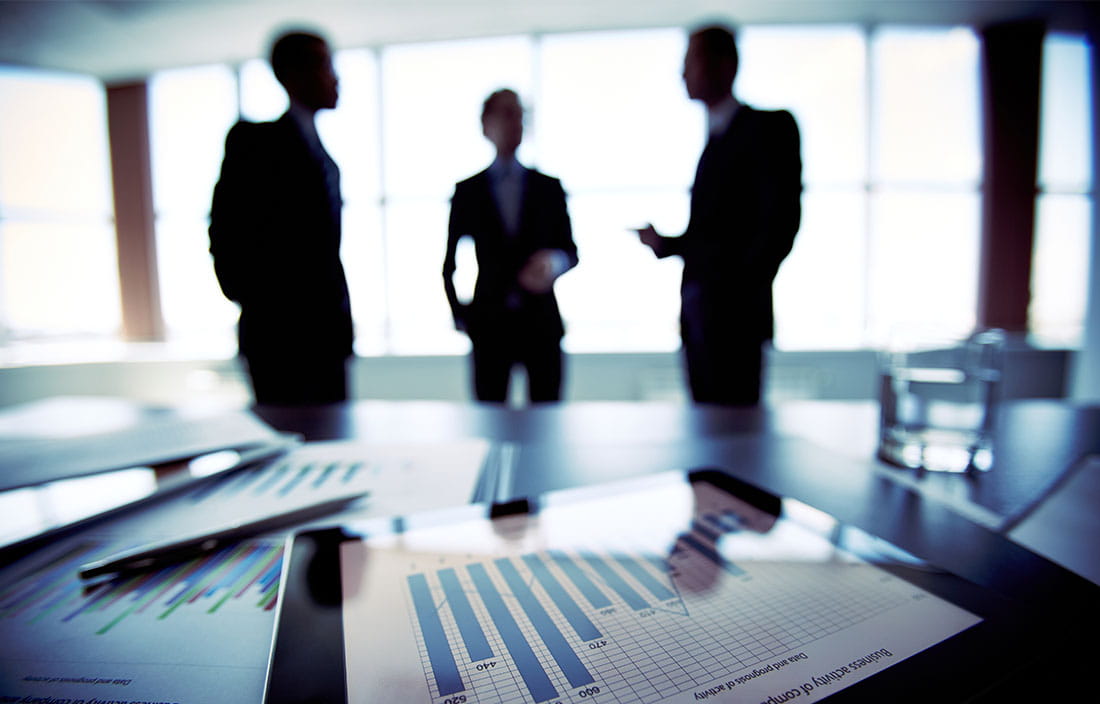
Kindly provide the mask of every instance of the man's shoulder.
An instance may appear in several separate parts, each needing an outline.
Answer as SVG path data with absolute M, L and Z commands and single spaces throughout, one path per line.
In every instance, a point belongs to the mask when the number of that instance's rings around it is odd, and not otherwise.
M 741 110 L 745 113 L 743 123 L 754 124 L 759 129 L 764 129 L 773 131 L 784 132 L 793 130 L 797 132 L 797 122 L 791 111 L 787 109 L 760 109 L 748 106 L 742 106 Z
M 251 144 L 259 142 L 268 142 L 288 139 L 287 138 L 294 133 L 289 129 L 285 120 L 265 121 L 260 122 L 241 119 L 234 124 L 230 129 L 227 136 L 227 141 L 245 144 Z
M 464 190 L 481 187 L 488 183 L 488 168 L 473 175 L 461 180 L 456 183 L 456 190 Z
M 794 121 L 794 117 L 790 110 L 785 108 L 771 109 L 763 109 L 743 104 L 739 109 L 739 114 L 743 113 L 748 120 L 752 120 L 760 122 L 787 122 Z
M 230 128 L 230 133 L 250 135 L 267 133 L 275 131 L 279 123 L 270 121 L 262 122 L 240 119 Z
M 547 174 L 530 167 L 527 171 L 527 177 L 530 186 L 535 188 L 554 189 L 561 189 L 561 182 L 559 178 Z
M 799 129 L 793 114 L 787 109 L 764 110 L 742 104 L 735 116 L 733 122 L 725 133 L 725 138 L 721 141 L 731 149 L 739 148 L 735 145 L 751 144 L 760 146 L 777 142 L 798 142 Z

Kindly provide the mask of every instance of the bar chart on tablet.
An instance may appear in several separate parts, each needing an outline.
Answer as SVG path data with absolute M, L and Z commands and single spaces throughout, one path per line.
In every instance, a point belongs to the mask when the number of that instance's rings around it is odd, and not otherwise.
M 528 520 L 526 531 L 499 525 L 469 531 L 470 544 L 498 539 L 497 549 L 477 552 L 441 548 L 461 544 L 461 528 L 413 533 L 364 553 L 365 574 L 345 580 L 345 590 L 357 594 L 344 614 L 349 662 L 349 702 L 393 695 L 414 680 L 422 681 L 422 701 L 437 704 L 576 702 L 684 702 L 715 698 L 720 701 L 766 700 L 775 688 L 810 682 L 813 670 L 870 656 L 869 665 L 845 681 L 845 686 L 968 627 L 981 619 L 827 543 L 800 543 L 793 551 L 784 546 L 789 526 L 782 524 L 763 535 L 746 529 L 735 512 L 719 508 L 698 511 L 669 531 L 660 518 L 626 532 L 615 526 L 614 515 L 571 513 L 564 518 L 550 509 Z M 373 667 L 353 670 L 360 658 Z M 561 528 L 563 523 L 583 528 L 573 531 Z M 394 606 L 404 602 L 404 619 Z M 384 640 L 369 636 L 385 631 Z
M 507 604 L 515 603 L 530 622 L 538 639 L 544 642 L 555 666 L 573 689 L 595 684 L 596 679 L 564 635 L 569 632 L 591 652 L 607 646 L 604 629 L 593 622 L 614 623 L 611 631 L 622 631 L 622 623 L 663 614 L 688 618 L 687 607 L 670 575 L 670 565 L 682 561 L 677 551 L 670 556 L 582 553 L 571 555 L 561 550 L 543 554 L 523 554 L 518 561 L 502 557 L 489 564 L 467 564 L 465 577 L 486 608 L 487 616 L 501 637 L 503 648 L 512 656 L 525 688 L 535 702 L 553 699 L 559 694 Z M 449 605 L 464 651 L 471 661 L 481 661 L 482 670 L 495 668 L 494 656 L 455 567 L 435 571 L 441 591 L 439 600 L 431 592 L 427 575 L 417 572 L 407 577 L 427 660 L 441 698 L 465 689 L 436 604 Z M 748 578 L 744 570 L 725 560 L 693 535 L 684 535 L 682 549 L 696 551 L 697 559 L 704 559 L 734 575 Z M 558 614 L 568 626 L 564 634 L 553 614 Z M 536 585 L 545 597 L 536 596 Z M 625 616 L 614 619 L 621 609 Z
M 821 605 L 830 612 L 829 618 L 807 623 L 805 602 L 796 608 L 798 574 L 780 575 L 763 568 L 755 575 L 722 558 L 696 535 L 684 535 L 670 555 L 551 551 L 408 574 L 407 583 L 427 685 L 434 695 L 444 699 L 464 692 L 492 690 L 490 701 L 542 702 L 585 693 L 606 699 L 629 692 L 625 701 L 655 700 L 697 686 L 737 665 L 744 666 L 797 654 L 805 640 L 828 634 L 907 600 L 900 592 L 842 609 L 840 595 L 858 592 L 860 580 L 878 576 L 839 569 L 835 576 L 836 604 Z M 682 593 L 682 580 L 708 579 L 718 569 L 731 581 L 722 580 L 721 592 L 732 601 Z M 790 610 L 786 614 L 773 608 L 762 618 L 760 593 L 762 579 L 775 602 Z M 507 669 L 512 677 L 497 676 Z

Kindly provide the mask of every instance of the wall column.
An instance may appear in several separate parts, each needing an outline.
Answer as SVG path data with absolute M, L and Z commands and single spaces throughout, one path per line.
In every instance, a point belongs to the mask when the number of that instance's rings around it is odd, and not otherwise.
M 124 337 L 132 341 L 158 341 L 166 338 L 160 302 L 156 250 L 148 117 L 147 82 L 108 85 L 106 92 L 109 133 Z
M 983 84 L 983 135 L 984 179 L 977 325 L 1022 333 L 1027 332 L 1037 187 L 1040 88 L 1043 27 L 1039 22 L 1015 22 L 991 26 L 982 32 Z

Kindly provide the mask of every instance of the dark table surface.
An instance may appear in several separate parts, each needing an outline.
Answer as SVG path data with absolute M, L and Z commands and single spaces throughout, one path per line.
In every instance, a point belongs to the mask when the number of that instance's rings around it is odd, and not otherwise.
M 308 440 L 356 439 L 437 442 L 476 436 L 512 446 L 513 496 L 533 496 L 545 491 L 660 470 L 714 466 L 736 472 L 743 463 L 737 455 L 749 444 L 773 441 L 800 446 L 802 456 L 797 467 L 777 463 L 761 470 L 778 481 L 789 474 L 788 490 L 844 463 L 848 478 L 877 477 L 902 483 L 924 495 L 961 507 L 969 503 L 971 517 L 1002 531 L 1027 514 L 1083 456 L 1100 453 L 1100 407 L 1077 406 L 1055 401 L 1023 401 L 1007 404 L 1001 414 L 993 471 L 968 475 L 921 473 L 897 469 L 874 458 L 877 433 L 877 405 L 872 402 L 796 401 L 749 409 L 662 403 L 599 402 L 543 405 L 520 409 L 491 405 L 425 401 L 399 402 L 367 401 L 310 408 L 256 407 L 257 415 L 279 430 L 302 434 Z
M 759 408 L 731 408 L 658 402 L 590 402 L 542 405 L 519 409 L 494 405 L 425 401 L 365 401 L 311 408 L 256 407 L 254 412 L 277 429 L 301 434 L 308 440 L 344 439 L 434 442 L 481 436 L 509 450 L 499 500 L 535 497 L 546 491 L 668 470 L 717 467 L 774 493 L 801 500 L 970 579 L 1028 597 L 1055 598 L 1077 589 L 1096 598 L 1096 586 L 1007 540 L 1002 534 L 1045 498 L 1085 455 L 1100 453 L 1100 408 L 1040 400 L 1006 403 L 1000 418 L 993 470 L 977 475 L 917 475 L 876 460 L 877 403 L 854 401 L 792 401 Z
M 277 430 L 299 434 L 306 440 L 352 440 L 370 442 L 440 443 L 481 437 L 491 442 L 490 458 L 499 477 L 494 499 L 536 498 L 544 492 L 664 471 L 715 467 L 777 495 L 801 501 L 1023 605 L 1042 605 L 1044 617 L 1088 633 L 1100 626 L 1100 586 L 1011 541 L 1005 534 L 1076 471 L 1084 457 L 1100 454 L 1100 409 L 1053 401 L 1020 401 L 1006 404 L 1000 417 L 993 470 L 977 475 L 921 475 L 891 467 L 876 459 L 877 405 L 873 402 L 791 401 L 753 409 L 712 407 L 660 402 L 590 402 L 547 405 L 521 409 L 500 406 L 436 401 L 359 401 L 308 408 L 254 407 L 254 413 Z
M 1006 532 L 1024 518 L 1081 465 L 1082 458 L 1100 453 L 1100 409 L 1057 401 L 1031 400 L 1005 403 L 999 421 L 993 470 L 975 475 L 917 474 L 890 466 L 875 458 L 878 408 L 874 402 L 798 401 L 751 409 L 725 408 L 665 403 L 574 403 L 521 409 L 436 402 L 361 402 L 310 410 L 257 408 L 256 414 L 280 430 L 302 433 L 307 439 L 340 439 L 439 441 L 473 436 L 490 439 L 501 451 L 503 483 L 496 499 L 533 498 L 545 491 L 675 469 L 715 467 L 777 495 L 799 500 L 1020 604 L 1021 610 L 1035 607 L 1045 620 L 1089 635 L 1100 627 L 1100 586 L 1007 538 Z M 1090 676 L 1088 666 L 1074 665 L 1055 679 L 1033 680 L 1022 673 L 986 698 L 1072 691 Z M 1052 649 L 1049 664 L 1061 661 Z

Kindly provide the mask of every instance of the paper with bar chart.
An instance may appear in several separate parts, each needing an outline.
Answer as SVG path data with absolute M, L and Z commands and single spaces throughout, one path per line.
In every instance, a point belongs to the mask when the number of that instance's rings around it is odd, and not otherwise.
M 183 704 L 231 704 L 261 700 L 275 613 L 286 533 L 260 536 L 203 557 L 143 573 L 87 584 L 78 579 L 79 566 L 119 551 L 237 521 L 248 521 L 350 493 L 365 492 L 366 498 L 344 517 L 373 517 L 469 501 L 488 447 L 480 441 L 427 447 L 390 444 L 323 443 L 307 445 L 278 460 L 215 477 L 157 505 L 118 516 L 0 568 L 0 701 L 150 701 Z M 437 477 L 430 491 L 416 491 L 427 477 Z
M 685 484 L 542 508 L 538 514 L 414 531 L 395 536 L 346 543 L 341 550 L 349 702 L 414 701 L 454 704 L 481 702 L 649 702 L 807 700 L 825 697 L 976 624 L 981 619 L 844 551 L 791 521 L 774 519 L 709 484 Z

